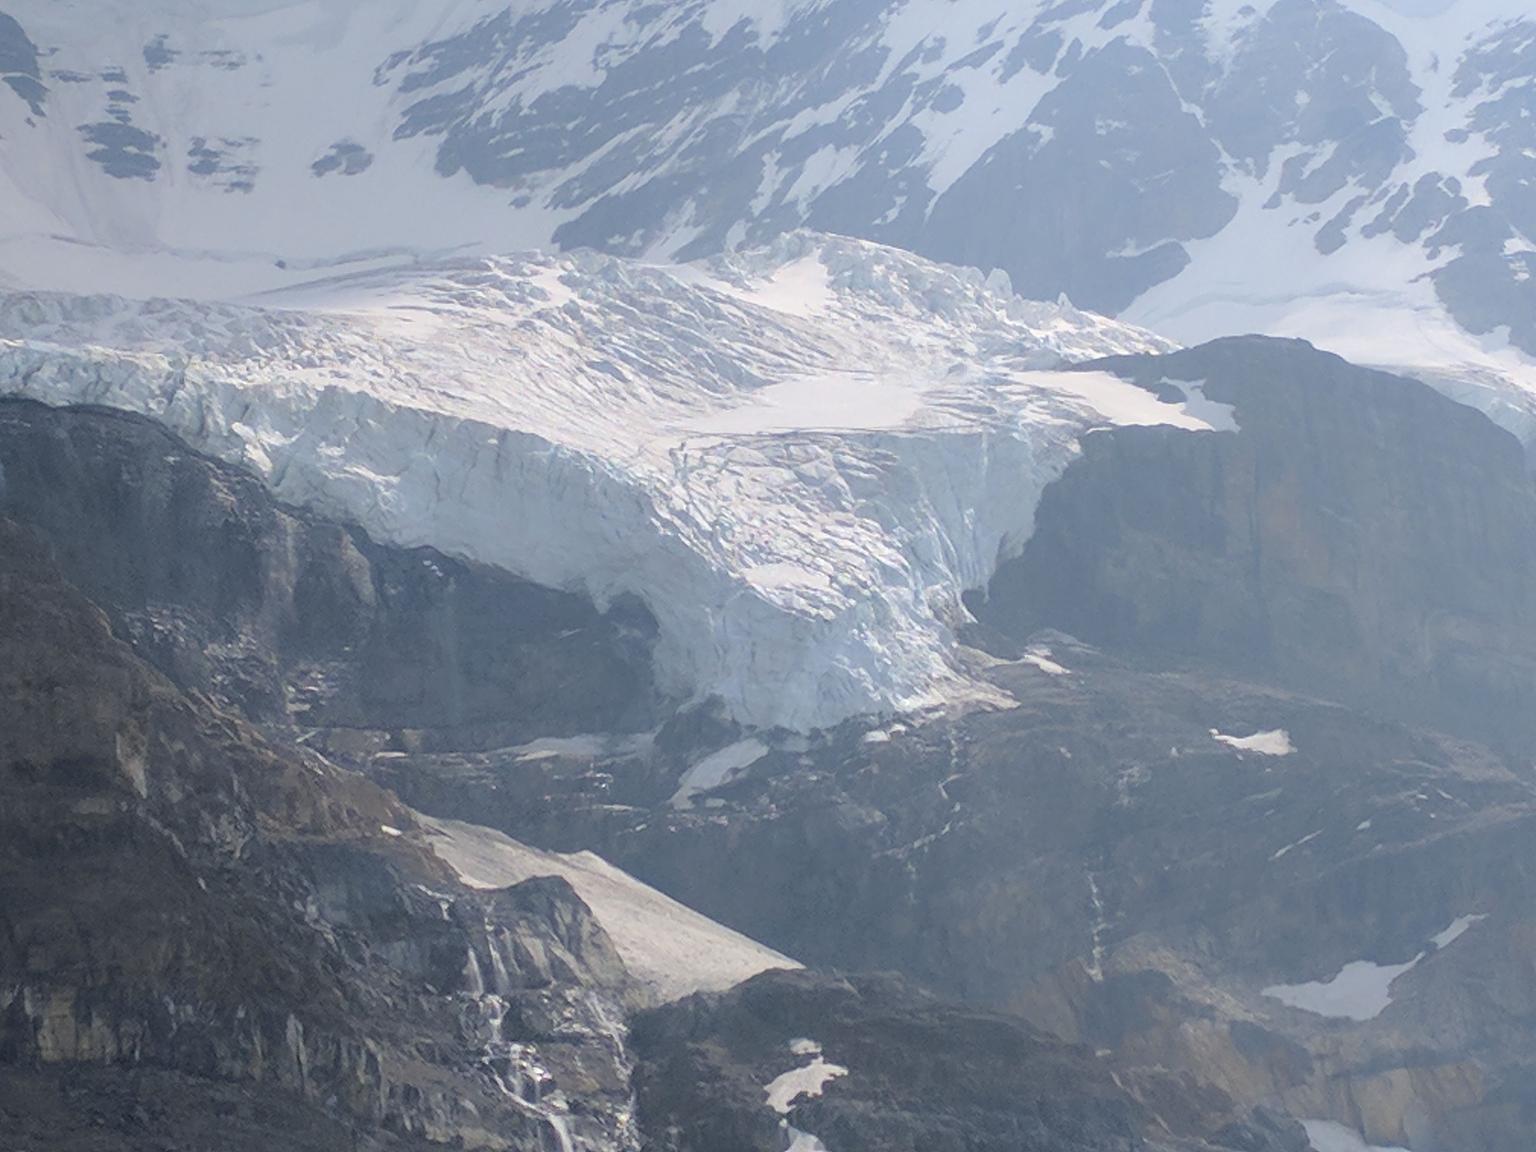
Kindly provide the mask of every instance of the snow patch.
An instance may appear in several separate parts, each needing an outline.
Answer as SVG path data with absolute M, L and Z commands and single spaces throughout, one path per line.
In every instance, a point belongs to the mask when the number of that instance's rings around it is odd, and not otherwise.
M 1381 965 L 1368 961 L 1358 961 L 1347 964 L 1331 981 L 1266 987 L 1262 994 L 1291 1007 L 1326 1017 L 1364 1022 L 1377 1018 L 1391 1003 L 1390 987 L 1395 980 L 1415 966 L 1417 959 L 1401 965 Z
M 1206 381 L 1182 381 L 1164 377 L 1162 383 L 1180 390 L 1184 397 L 1183 411 L 1190 417 L 1204 422 L 1212 431 L 1239 432 L 1240 427 L 1236 419 L 1234 406 L 1208 399 L 1204 392 Z
M 1436 945 L 1437 949 L 1447 948 L 1473 927 L 1487 918 L 1487 914 L 1479 914 L 1460 917 L 1456 920 L 1446 929 L 1432 938 L 1432 942 Z
M 1271 861 L 1277 861 L 1283 858 L 1296 849 L 1311 843 L 1323 835 L 1323 830 L 1313 832 L 1293 843 L 1285 846 L 1275 852 L 1271 857 Z
M 1081 401 L 1087 412 L 1110 426 L 1142 426 L 1163 425 L 1193 431 L 1216 431 L 1211 423 L 1190 411 L 1188 405 L 1171 405 L 1157 398 L 1154 394 L 1111 373 L 1102 371 L 1037 371 L 1018 374 L 1016 381 L 1026 387 L 1069 395 Z
M 1363 960 L 1349 963 L 1328 981 L 1272 986 L 1262 990 L 1262 995 L 1292 1007 L 1326 1017 L 1364 1022 L 1376 1019 L 1392 1002 L 1391 988 L 1394 981 L 1416 967 L 1429 953 L 1421 952 L 1410 961 L 1396 965 L 1383 965 Z M 1485 914 L 1460 917 L 1444 930 L 1431 938 L 1437 949 L 1448 947 L 1484 918 Z
M 1071 675 L 1070 670 L 1057 662 L 1052 657 L 1052 649 L 1046 646 L 1036 645 L 1027 649 L 1021 660 L 1026 663 L 1051 676 L 1064 676 Z
M 506 887 L 540 876 L 565 877 L 612 940 L 631 975 L 661 1001 L 669 1001 L 699 991 L 722 991 L 765 970 L 800 967 L 796 962 L 701 915 L 628 875 L 590 852 L 559 854 L 528 847 L 494 830 L 466 823 L 417 817 L 428 832 L 431 847 L 469 888 L 491 889 Z
M 815 1045 L 813 1059 L 807 1064 L 781 1074 L 764 1087 L 768 1105 L 782 1115 L 788 1115 L 801 1097 L 820 1097 L 827 1083 L 848 1074 L 848 1068 L 826 1061 L 820 1053 L 820 1045 Z M 796 1056 L 810 1054 L 812 1050 L 796 1051 Z M 812 1042 L 796 1041 L 801 1046 Z
M 1222 733 L 1212 728 L 1209 733 L 1214 740 L 1238 750 L 1269 756 L 1282 757 L 1294 754 L 1295 749 L 1286 730 L 1280 729 L 1258 732 L 1246 737 L 1238 737 Z
M 815 1136 L 789 1125 L 785 1125 L 785 1131 L 789 1140 L 789 1144 L 786 1152 L 829 1152 L 826 1146 Z
M 684 775 L 677 790 L 669 801 L 674 808 L 692 808 L 692 798 L 697 794 L 709 791 L 722 785 L 766 756 L 769 751 L 768 746 L 756 738 L 749 738 L 723 748 L 694 764 Z
M 1370 1145 L 1354 1130 L 1334 1122 L 1319 1120 L 1302 1120 L 1301 1123 L 1305 1129 L 1313 1152 L 1409 1152 L 1408 1149 L 1394 1146 L 1390 1147 Z

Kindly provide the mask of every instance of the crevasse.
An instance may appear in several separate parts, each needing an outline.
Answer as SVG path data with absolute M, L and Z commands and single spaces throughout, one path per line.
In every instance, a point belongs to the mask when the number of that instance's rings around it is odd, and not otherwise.
M 716 695 L 746 725 L 811 730 L 857 714 L 905 711 L 973 692 L 950 660 L 961 591 L 985 583 L 999 559 L 1028 539 L 1041 490 L 1070 462 L 1083 432 L 1112 423 L 1166 423 L 1201 431 L 1204 421 L 1106 374 L 1056 372 L 1063 361 L 1163 347 L 1145 333 L 1070 309 L 1017 300 L 1003 283 L 863 243 L 798 234 L 764 252 L 680 268 L 655 268 L 597 256 L 480 260 L 330 281 L 258 304 L 205 304 L 23 294 L 0 299 L 0 391 L 54 403 L 98 403 L 152 416 L 201 449 L 254 469 L 282 499 L 354 520 L 376 536 L 406 546 L 428 545 L 607 602 L 624 592 L 641 596 L 660 624 L 656 662 L 665 687 L 682 696 Z

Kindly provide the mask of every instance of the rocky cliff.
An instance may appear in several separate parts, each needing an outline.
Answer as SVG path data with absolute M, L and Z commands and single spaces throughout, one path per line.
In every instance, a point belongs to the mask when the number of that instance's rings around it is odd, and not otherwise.
M 1177 436 L 1150 429 L 1109 430 L 1084 439 L 1084 454 L 1043 499 L 1034 535 L 1020 557 L 1002 566 L 976 607 L 983 622 L 1020 638 L 1050 626 L 1139 659 L 1193 662 L 1522 751 L 1536 742 L 1536 494 L 1515 439 L 1475 413 L 1414 382 L 1358 368 L 1299 343 L 1251 338 L 1219 342 L 1162 358 L 1106 361 L 1104 367 L 1172 396 L 1196 385 L 1206 400 L 1231 405 L 1238 431 L 1206 437 Z
M 62 412 L 24 401 L 0 401 L 0 511 L 23 519 L 46 535 L 69 578 L 111 613 L 116 630 L 185 689 L 203 692 L 257 722 L 356 733 L 357 740 L 458 748 L 514 744 L 531 737 L 648 728 L 658 705 L 649 665 L 654 624 L 641 606 L 623 600 L 604 614 L 581 596 L 532 585 L 501 571 L 448 558 L 438 552 L 382 547 L 358 529 L 284 506 L 247 470 L 214 464 L 149 420 L 107 410 Z
M 140 1083 L 156 1115 L 144 1120 L 131 1106 L 107 1119 L 130 1142 L 192 1139 L 233 1083 L 295 1101 L 290 1116 L 242 1119 L 236 1129 L 315 1136 L 325 1130 L 399 1144 L 456 1141 L 492 1148 L 541 1149 L 554 1132 L 574 1128 L 611 1143 L 629 1124 L 628 1068 L 614 1025 L 630 994 L 627 974 L 603 931 L 564 881 L 538 880 L 486 895 L 465 890 L 429 850 L 409 811 L 373 785 L 296 746 L 276 747 L 238 716 L 177 688 L 112 635 L 107 617 L 62 578 L 47 546 L 34 532 L 0 520 L 0 1058 L 6 1069 L 31 1069 L 38 1091 L 5 1105 L 24 1114 L 15 1130 L 34 1133 L 64 1077 Z M 27 1143 L 23 1147 L 82 1147 L 68 1134 Z M 160 1096 L 152 1085 L 190 1084 L 186 1095 Z M 580 1099 L 581 1117 L 570 1118 L 566 1099 Z

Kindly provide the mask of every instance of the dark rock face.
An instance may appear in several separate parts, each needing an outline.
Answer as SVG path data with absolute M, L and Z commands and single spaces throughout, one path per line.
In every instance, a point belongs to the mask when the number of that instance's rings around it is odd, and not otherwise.
M 25 102 L 34 116 L 43 116 L 47 90 L 41 80 L 38 49 L 18 22 L 8 14 L 0 11 L 0 79 L 18 97 Z
M 1171 1069 L 1245 1101 L 1366 1126 L 1375 1143 L 1516 1151 L 1524 1138 L 1531 1001 L 1525 960 L 1536 881 L 1536 794 L 1528 768 L 1475 745 L 1369 718 L 1335 705 L 1201 674 L 1148 672 L 1051 633 L 1036 638 L 1069 673 L 1052 676 L 1024 660 L 993 668 L 991 676 L 1019 705 L 864 743 L 857 732 L 834 734 L 797 757 L 766 758 L 699 812 L 644 811 L 622 832 L 606 830 L 605 855 L 683 901 L 814 966 L 895 967 L 942 994 L 1014 1012 L 1047 1031 L 1111 1053 L 1128 1075 Z M 1330 980 L 1350 963 L 1409 964 L 1381 1017 L 1355 1023 L 1286 1008 L 1264 988 Z M 1281 757 L 1246 751 L 1216 739 L 1212 730 L 1232 737 L 1283 729 L 1294 751 Z M 1464 917 L 1486 916 L 1443 951 L 1428 943 Z
M 217 1082 L 274 1088 L 300 1100 L 292 1118 L 242 1119 L 236 1131 L 349 1132 L 378 1144 L 382 1130 L 438 1142 L 460 1140 L 509 1149 L 540 1149 L 561 1120 L 527 1085 L 552 1082 L 582 1093 L 585 1111 L 578 1125 L 595 1140 L 612 1139 L 627 1124 L 628 1072 L 601 1001 L 626 1002 L 629 980 L 611 943 L 563 881 L 538 880 L 490 895 L 465 892 L 427 848 L 408 811 L 373 785 L 299 749 L 277 751 L 242 720 L 182 693 L 111 636 L 105 616 L 62 579 L 45 545 L 32 532 L 0 519 L 0 1081 L 10 1068 L 31 1069 L 43 1087 L 26 1101 L 4 1100 L 24 1134 L 52 1107 L 47 1087 L 79 1065 L 96 1065 L 120 1098 L 137 1083 L 195 1082 L 192 1099 L 231 1097 Z M 207 1120 L 189 1103 L 150 1103 L 169 1110 L 168 1131 L 188 1133 Z M 481 954 L 495 980 L 476 975 Z
M 1005 266 L 1017 291 L 1031 297 L 1052 298 L 1061 293 L 1096 310 L 1114 312 L 1126 307 L 1147 289 L 1177 274 L 1188 262 L 1187 252 L 1178 241 L 1214 235 L 1231 220 L 1237 202 L 1220 188 L 1218 148 L 1179 97 L 1151 52 L 1115 41 L 1069 68 L 1063 81 L 1036 107 L 1029 126 L 994 147 L 934 204 L 926 233 L 915 240 L 915 249 L 940 261 L 994 267 L 1002 235 L 1012 251 Z M 1129 249 L 1135 256 L 1111 255 Z M 1086 252 L 1105 254 L 1082 260 Z
M 23 402 L 0 402 L 0 512 L 35 525 L 53 541 L 65 572 L 111 613 L 116 630 L 181 684 L 234 707 L 255 721 L 376 733 L 367 740 L 459 748 L 508 744 L 532 735 L 631 730 L 649 724 L 655 707 L 649 660 L 654 625 L 644 609 L 625 603 L 602 615 L 588 601 L 423 550 L 411 552 L 376 545 L 362 532 L 279 506 L 254 477 L 198 455 L 148 421 L 106 412 L 58 411 Z
M 389 617 L 378 589 L 391 564 L 449 565 L 442 558 L 396 557 L 360 537 L 272 506 L 241 474 L 216 468 L 140 421 L 13 405 L 0 412 L 0 499 L 57 537 L 0 518 L 0 1113 L 18 1150 L 201 1147 L 214 1137 L 229 1149 L 302 1148 L 414 1149 L 454 1144 L 513 1149 L 636 1147 L 634 1090 L 650 1148 L 780 1148 L 784 1134 L 761 1086 L 798 1061 L 779 1032 L 814 1032 L 857 1071 L 828 1098 L 796 1109 L 840 1148 L 1035 1148 L 1057 1152 L 1131 1152 L 1144 1146 L 1294 1152 L 1294 1129 L 1240 1112 L 1226 1094 L 1191 1082 L 1137 1078 L 1125 1089 L 1096 1057 L 1014 1022 L 946 1006 L 899 982 L 789 975 L 648 1018 L 640 1047 L 627 1044 L 621 1016 L 639 1000 L 614 946 L 565 881 L 547 877 L 484 893 L 463 890 L 431 852 L 412 812 L 372 783 L 303 747 L 274 745 L 211 696 L 268 717 L 270 731 L 294 733 L 223 657 L 191 661 L 192 641 L 141 626 L 142 620 L 231 621 L 229 636 L 280 669 L 293 652 L 334 651 Z M 675 719 L 654 741 L 661 763 L 736 734 L 705 706 Z M 473 753 L 396 753 L 382 760 L 403 767 L 474 761 Z M 198 690 L 184 692 L 113 634 L 114 627 Z M 105 613 L 63 578 L 63 567 L 82 572 L 112 610 Z M 1142 1144 L 1152 1113 L 1177 1117 L 1164 1144 Z M 671 790 L 660 778 L 636 791 L 649 809 Z M 462 581 L 493 578 L 458 568 Z
M 121 179 L 153 180 L 161 166 L 159 155 L 163 142 L 155 134 L 118 119 L 108 121 L 79 125 L 79 133 L 88 148 L 86 156 L 100 165 L 109 176 Z
M 1127 428 L 1088 436 L 1082 456 L 1046 494 L 1024 555 L 1000 568 L 977 611 L 984 622 L 1021 638 L 1048 626 L 1136 658 L 1186 660 L 1509 747 L 1536 747 L 1536 494 L 1516 441 L 1483 418 L 1416 383 L 1356 368 L 1298 343 L 1234 340 L 1143 362 L 1106 362 L 1104 367 L 1167 393 L 1166 380 L 1203 381 L 1206 398 L 1233 405 L 1241 432 L 1192 436 L 1161 429 Z
M 421 1152 L 435 1146 L 428 1140 L 410 1134 L 360 1128 L 293 1093 L 272 1086 L 255 1093 L 245 1084 L 207 1080 L 153 1068 L 124 1069 L 86 1065 L 67 1068 L 27 1069 L 6 1067 L 0 1077 L 0 1122 L 4 1127 L 8 1148 L 20 1152 L 164 1152 L 168 1149 L 220 1148 L 235 1152 L 269 1152 L 277 1148 L 299 1152 L 332 1152 L 340 1148 L 365 1152 Z
M 749 1152 L 779 1152 L 786 1140 L 778 1118 L 765 1104 L 765 1088 L 778 1076 L 813 1062 L 806 1040 L 839 1072 L 815 1093 L 792 1103 L 788 1124 L 846 1152 L 1127 1152 L 1152 1147 L 1242 1148 L 1251 1152 L 1301 1152 L 1309 1146 L 1299 1126 L 1265 1117 L 1236 1119 L 1231 1101 L 1218 1092 L 1181 1110 L 1166 1127 L 1151 1118 L 1160 1101 L 1154 1085 L 1127 1084 L 1091 1052 L 1039 1034 L 1018 1020 L 944 1005 L 892 977 L 841 978 L 805 973 L 768 973 L 718 997 L 695 997 L 638 1017 L 632 1037 L 643 1062 L 637 1079 L 638 1108 L 658 1150 L 689 1152 L 734 1148 Z
M 335 173 L 346 176 L 352 176 L 360 174 L 372 166 L 374 156 L 363 146 L 353 141 L 341 141 L 332 145 L 328 151 L 311 165 L 313 176 L 320 177 Z
M 249 137 L 237 138 L 224 137 L 214 140 L 203 137 L 193 137 L 188 149 L 186 170 L 192 175 L 211 182 L 226 191 L 247 193 L 254 190 L 259 168 L 251 158 L 257 141 Z

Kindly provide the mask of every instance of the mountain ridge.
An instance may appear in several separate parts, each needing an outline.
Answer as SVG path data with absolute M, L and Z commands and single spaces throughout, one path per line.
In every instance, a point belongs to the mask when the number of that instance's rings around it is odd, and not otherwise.
M 1518 0 L 1470 0 L 1426 9 L 1367 0 L 1071 0 L 1007 7 L 990 0 L 836 0 L 771 6 L 462 0 L 425 11 L 405 3 L 229 4 L 198 26 L 179 5 L 136 6 L 103 23 L 98 0 L 63 5 L 11 2 L 0 58 L 0 197 L 10 221 L 0 240 L 0 275 L 18 287 L 84 288 L 226 297 L 294 283 L 327 266 L 549 248 L 595 248 L 642 259 L 685 260 L 764 243 L 795 227 L 860 236 L 940 260 L 1006 270 L 1021 293 L 1121 314 L 1187 344 L 1246 331 L 1307 337 L 1364 362 L 1438 370 L 1477 397 L 1479 372 L 1516 391 L 1529 424 L 1536 223 L 1529 214 L 1533 26 Z

